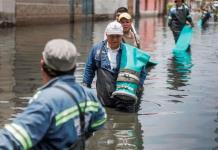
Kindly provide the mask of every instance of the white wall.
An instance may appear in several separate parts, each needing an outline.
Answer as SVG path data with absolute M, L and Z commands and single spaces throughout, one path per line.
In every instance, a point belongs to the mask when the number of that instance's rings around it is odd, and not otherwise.
M 13 22 L 14 24 L 15 20 L 15 0 L 0 0 L 0 10 L 1 18 L 3 18 L 9 22 Z
M 0 0 L 0 12 L 8 13 L 12 14 L 10 13 L 14 14 L 15 12 L 15 0 Z
M 120 7 L 128 7 L 128 0 L 94 0 L 94 13 L 97 14 L 114 14 L 115 10 Z
M 0 0 L 0 11 L 1 13 L 3 9 L 2 4 L 3 6 L 3 0 Z

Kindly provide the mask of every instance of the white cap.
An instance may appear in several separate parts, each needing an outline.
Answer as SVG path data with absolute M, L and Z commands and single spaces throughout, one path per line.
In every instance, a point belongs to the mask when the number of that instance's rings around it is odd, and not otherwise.
M 78 54 L 76 48 L 73 43 L 63 39 L 55 39 L 48 41 L 42 53 L 45 64 L 52 69 L 56 71 L 63 71 L 61 72 L 69 71 L 75 67 L 76 63 L 76 59 Z
M 109 35 L 123 35 L 123 29 L 122 25 L 118 22 L 116 21 L 112 21 L 114 22 L 109 23 L 106 28 L 105 31 L 106 34 Z

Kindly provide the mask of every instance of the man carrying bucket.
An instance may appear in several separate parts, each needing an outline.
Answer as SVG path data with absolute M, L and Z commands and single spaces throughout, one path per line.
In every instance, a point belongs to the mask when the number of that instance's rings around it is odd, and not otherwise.
M 192 19 L 190 15 L 190 11 L 187 5 L 184 4 L 184 0 L 175 0 L 175 5 L 169 10 L 168 19 L 168 25 L 170 28 L 172 30 L 175 42 L 176 43 L 179 37 L 180 33 L 185 25 L 188 23 L 192 26 L 190 27 L 194 27 L 194 25 Z
M 142 53 L 136 53 L 136 51 L 130 46 L 126 45 L 122 42 L 123 28 L 121 24 L 116 21 L 113 21 L 107 25 L 105 32 L 107 37 L 107 39 L 100 42 L 95 46 L 92 49 L 88 57 L 83 78 L 83 82 L 87 87 L 91 87 L 92 82 L 95 76 L 95 72 L 97 73 L 97 77 L 96 88 L 98 97 L 104 106 L 116 108 L 121 111 L 134 112 L 140 101 L 136 93 L 138 93 L 139 89 L 142 89 L 146 76 L 145 67 L 144 67 L 149 59 L 148 56 L 141 58 L 144 55 L 138 56 Z M 129 76 L 130 80 L 133 75 L 127 75 L 124 72 L 119 78 L 119 74 L 122 68 L 120 68 L 121 64 L 129 63 L 133 62 L 137 62 L 140 61 L 138 64 L 133 64 L 131 68 L 136 69 L 137 71 L 136 81 L 134 86 L 125 84 L 126 85 L 117 85 L 121 83 L 120 81 L 118 84 L 117 80 L 123 78 L 124 74 L 127 80 L 127 76 Z M 128 91 L 128 89 L 133 89 L 133 91 Z M 127 54 L 128 52 L 132 52 L 132 54 Z M 125 99 L 119 99 L 121 98 L 128 97 Z M 131 58 L 127 58 L 129 55 Z M 118 94 L 123 93 L 120 95 Z

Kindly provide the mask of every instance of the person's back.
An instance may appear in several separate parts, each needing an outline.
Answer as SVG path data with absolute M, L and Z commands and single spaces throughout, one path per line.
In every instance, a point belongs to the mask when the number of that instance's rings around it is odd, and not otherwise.
M 106 114 L 104 109 L 98 100 L 95 92 L 76 83 L 73 74 L 75 70 L 75 52 L 64 51 L 64 48 L 70 49 L 70 43 L 63 45 L 62 40 L 54 40 L 45 49 L 43 55 L 43 60 L 41 60 L 42 72 L 45 85 L 41 87 L 31 100 L 30 103 L 23 112 L 16 117 L 11 124 L 7 124 L 0 132 L 0 149 L 18 149 L 55 150 L 68 149 L 77 146 L 85 146 L 83 145 L 79 145 L 80 143 L 84 144 L 86 138 L 101 127 L 103 126 L 106 120 Z M 62 45 L 61 49 L 58 48 L 57 44 Z M 58 59 L 64 57 L 64 60 L 58 61 Z M 55 42 L 55 46 L 53 48 L 52 46 L 53 42 Z M 65 68 L 69 68 L 63 70 L 59 68 Z M 58 49 L 58 53 L 54 51 Z
M 77 140 L 81 140 L 79 136 L 80 134 L 80 121 L 78 108 L 74 100 L 68 95 L 63 91 L 57 88 L 59 86 L 63 87 L 72 93 L 80 105 L 81 109 L 83 109 L 85 113 L 86 122 L 85 123 L 86 126 L 84 130 L 87 136 L 93 132 L 93 131 L 97 130 L 100 124 L 96 126 L 94 120 L 101 117 L 102 124 L 105 120 L 104 115 L 101 106 L 97 100 L 96 96 L 92 90 L 81 86 L 77 84 L 72 76 L 62 76 L 53 81 L 47 86 L 40 90 L 36 102 L 33 101 L 30 107 L 33 106 L 32 110 L 36 109 L 36 103 L 40 102 L 45 105 L 43 109 L 50 110 L 45 112 L 43 120 L 49 120 L 44 122 L 49 125 L 49 130 L 43 138 L 40 143 L 35 146 L 36 149 L 58 149 L 67 148 L 68 145 L 76 144 Z M 29 114 L 23 114 L 23 120 Z M 46 125 L 43 128 L 43 132 L 47 130 Z M 37 134 L 37 132 L 33 134 Z M 48 108 L 45 107 L 48 106 Z

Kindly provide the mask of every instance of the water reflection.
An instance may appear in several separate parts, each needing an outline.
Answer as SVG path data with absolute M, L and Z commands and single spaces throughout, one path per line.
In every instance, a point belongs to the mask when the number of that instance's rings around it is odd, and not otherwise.
M 79 63 L 83 62 L 86 62 L 86 58 L 87 54 L 92 46 L 93 44 L 93 37 L 94 23 L 91 21 L 87 20 L 83 20 L 83 22 L 75 22 L 75 23 L 70 25 L 69 40 L 73 42 L 77 48 L 80 54 L 80 58 L 79 56 L 78 61 Z M 66 32 L 65 34 L 67 34 Z M 103 34 L 102 35 L 103 37 Z
M 13 90 L 13 86 L 15 85 L 14 70 L 14 64 L 15 56 L 16 52 L 14 48 L 15 48 L 15 29 L 11 28 L 7 29 L 1 29 L 0 27 L 0 124 L 2 124 L 6 123 L 7 120 L 8 122 L 8 116 L 13 113 L 14 113 L 14 110 L 10 109 L 13 105 L 14 107 L 14 102 L 8 100 L 15 98 L 15 94 Z
M 180 87 L 187 86 L 190 79 L 191 69 L 193 65 L 192 63 L 191 50 L 188 51 L 175 53 L 174 54 L 171 60 L 169 60 L 168 69 L 168 78 L 167 83 L 171 85 L 171 87 L 168 87 L 169 89 L 174 90 L 181 90 Z
M 218 128 L 216 128 L 214 132 L 216 137 L 215 137 L 214 141 L 218 143 Z M 217 125 L 218 121 L 218 114 L 217 112 L 216 117 L 214 121 Z M 217 146 L 212 149 L 213 150 L 218 150 L 218 146 Z M 216 111 L 218 108 L 218 107 L 216 107 Z
M 109 150 L 113 149 L 120 150 L 142 150 L 143 148 L 142 132 L 141 125 L 138 120 L 138 116 L 136 114 L 130 113 L 126 113 L 118 112 L 112 109 L 107 109 L 108 115 L 109 115 L 109 119 L 104 130 L 100 132 L 97 132 L 94 137 L 91 138 L 88 142 L 89 148 L 90 150 L 94 149 Z
M 21 27 L 5 29 L 0 29 L 0 96 L 1 94 L 0 103 L 0 107 L 3 109 L 0 109 L 0 126 L 6 123 L 10 117 L 13 117 L 17 115 L 17 113 L 21 112 L 37 88 L 42 85 L 41 78 L 39 61 L 40 63 L 41 53 L 47 41 L 54 38 L 62 38 L 67 39 L 74 42 L 77 47 L 80 54 L 82 55 L 78 59 L 78 70 L 76 73 L 78 76 L 78 81 L 81 82 L 82 74 L 81 64 L 83 64 L 82 66 L 84 69 L 84 61 L 86 58 L 86 54 L 89 49 L 92 45 L 93 22 L 85 21 L 81 23 L 69 24 L 64 24 L 52 26 L 39 26 Z
M 142 19 L 139 24 L 139 33 L 140 39 L 141 49 L 143 49 L 147 51 L 154 51 L 155 49 L 154 45 L 155 41 L 154 40 L 156 35 L 157 27 L 156 25 L 158 20 L 152 18 L 148 18 L 146 19 Z

